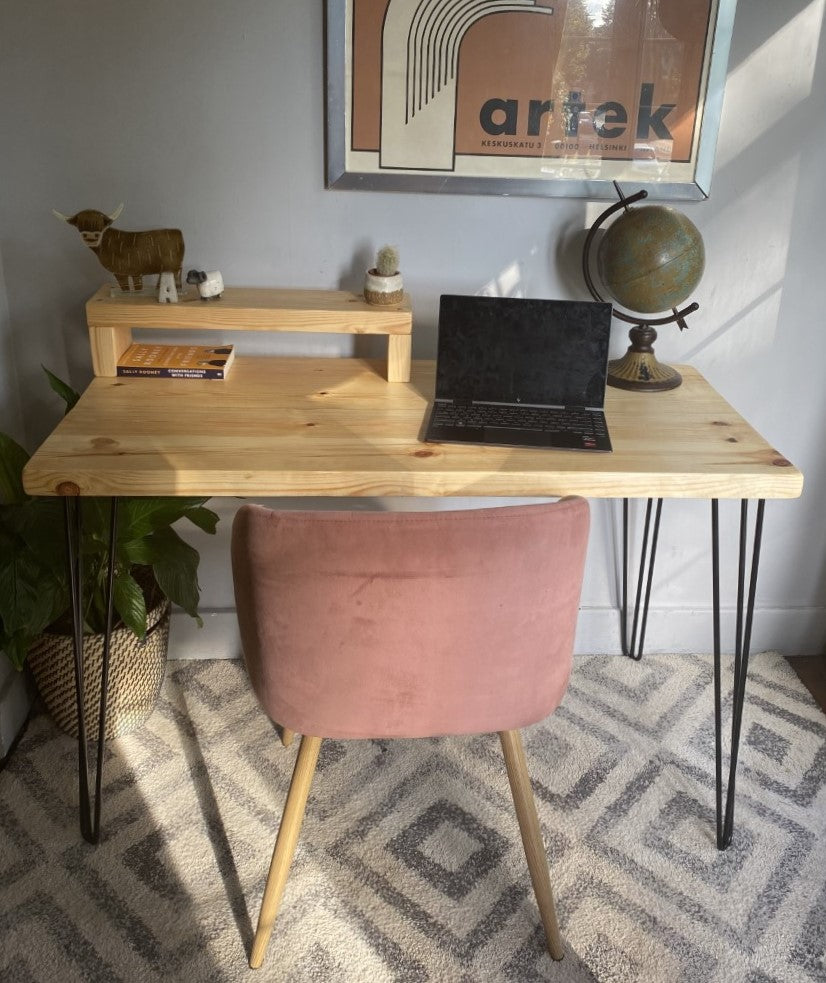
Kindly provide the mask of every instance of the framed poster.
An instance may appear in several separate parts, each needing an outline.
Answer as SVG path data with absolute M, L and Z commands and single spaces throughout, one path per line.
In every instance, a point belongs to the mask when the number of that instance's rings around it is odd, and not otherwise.
M 648 189 L 651 199 L 700 199 L 708 196 L 736 0 L 326 0 L 327 90 L 327 186 L 337 188 L 615 198 L 614 181 Z

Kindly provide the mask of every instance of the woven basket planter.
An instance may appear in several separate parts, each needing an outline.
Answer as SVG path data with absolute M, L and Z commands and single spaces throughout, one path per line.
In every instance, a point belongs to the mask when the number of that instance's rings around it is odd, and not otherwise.
M 149 612 L 147 633 L 144 641 L 139 640 L 130 630 L 122 627 L 113 631 L 111 637 L 105 738 L 109 739 L 140 727 L 149 717 L 157 701 L 165 672 L 168 646 L 170 604 L 165 600 Z M 74 652 L 72 636 L 44 633 L 31 649 L 27 660 L 46 708 L 61 730 L 76 737 L 78 733 L 76 702 Z M 96 740 L 100 700 L 104 635 L 86 635 L 84 641 L 85 718 L 88 738 Z

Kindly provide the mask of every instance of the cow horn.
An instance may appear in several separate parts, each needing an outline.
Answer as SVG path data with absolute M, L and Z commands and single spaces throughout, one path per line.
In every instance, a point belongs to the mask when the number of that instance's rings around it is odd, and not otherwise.
M 63 214 L 55 209 L 52 209 L 53 214 L 58 218 L 64 221 L 70 222 L 70 217 Z
M 122 211 L 124 207 L 124 203 L 121 203 L 115 210 L 112 214 L 108 216 L 113 223 L 117 218 L 118 218 Z

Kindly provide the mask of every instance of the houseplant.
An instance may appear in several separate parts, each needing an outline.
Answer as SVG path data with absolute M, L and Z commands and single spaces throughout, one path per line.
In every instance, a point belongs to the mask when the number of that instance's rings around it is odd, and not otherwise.
M 19 671 L 29 659 L 38 678 L 33 659 L 42 664 L 44 645 L 49 654 L 45 661 L 56 659 L 57 647 L 71 651 L 72 618 L 66 554 L 63 505 L 59 498 L 28 496 L 23 488 L 22 471 L 30 455 L 9 436 L 0 432 L 0 648 Z M 197 580 L 199 553 L 179 536 L 172 525 L 184 517 L 207 533 L 214 533 L 218 516 L 204 507 L 205 498 L 124 498 L 119 500 L 113 595 L 116 635 L 141 650 L 148 636 L 157 626 L 165 635 L 170 601 L 179 605 L 201 624 L 197 609 L 200 591 Z M 84 497 L 81 501 L 83 529 L 80 551 L 82 558 L 83 635 L 101 635 L 105 629 L 109 534 L 108 500 Z M 78 394 L 46 369 L 51 388 L 65 401 L 67 413 L 78 399 Z
M 387 306 L 400 303 L 403 298 L 403 280 L 399 270 L 399 254 L 397 249 L 392 246 L 386 245 L 378 250 L 375 266 L 367 271 L 365 279 L 364 296 L 368 303 Z

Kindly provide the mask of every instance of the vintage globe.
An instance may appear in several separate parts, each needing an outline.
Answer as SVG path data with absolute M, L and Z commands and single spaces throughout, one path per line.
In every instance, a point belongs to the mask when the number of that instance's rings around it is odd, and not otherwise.
M 685 215 L 667 206 L 652 205 L 627 209 L 608 227 L 597 249 L 597 262 L 600 278 L 617 303 L 635 313 L 652 314 L 678 307 L 695 289 L 703 274 L 705 259 L 702 237 L 695 226 Z

